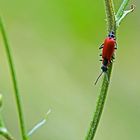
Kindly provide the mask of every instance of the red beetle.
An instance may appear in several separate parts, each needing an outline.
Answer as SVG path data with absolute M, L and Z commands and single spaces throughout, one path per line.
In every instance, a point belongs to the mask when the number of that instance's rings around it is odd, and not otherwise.
M 101 70 L 102 70 L 101 74 L 100 74 L 95 82 L 95 86 L 98 81 L 101 75 L 104 73 L 106 74 L 107 80 L 108 81 L 107 71 L 108 69 L 108 65 L 113 62 L 112 61 L 114 58 L 114 52 L 116 48 L 117 50 L 117 45 L 114 32 L 112 32 L 114 31 L 110 32 L 108 36 L 104 41 L 104 43 L 98 48 L 101 49 L 102 49 L 102 55 L 101 53 L 102 59 L 102 65 Z

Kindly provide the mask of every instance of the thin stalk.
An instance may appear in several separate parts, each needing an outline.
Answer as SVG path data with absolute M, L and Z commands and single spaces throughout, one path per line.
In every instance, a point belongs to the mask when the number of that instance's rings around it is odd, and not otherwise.
M 119 18 L 123 15 L 124 11 L 130 0 L 123 0 L 123 1 L 116 15 L 117 20 L 116 18 L 117 21 L 118 19 Z
M 8 133 L 6 128 L 0 128 L 0 135 L 2 135 L 5 139 L 10 140 L 15 140 L 11 135 L 9 132 Z
M 107 74 L 108 76 L 108 81 L 107 80 L 105 75 L 103 81 L 101 88 L 100 95 L 99 94 L 98 100 L 96 106 L 96 110 L 95 112 L 92 120 L 91 123 L 89 130 L 87 134 L 86 140 L 93 140 L 94 137 L 99 123 L 104 106 L 105 100 L 106 98 L 109 85 L 110 77 L 111 77 L 111 73 L 113 65 L 113 63 L 111 63 L 108 68 Z M 107 21 L 107 28 L 108 32 L 114 31 L 116 35 L 116 30 L 119 26 L 115 23 L 118 22 L 116 18 L 120 18 L 119 25 L 121 21 L 126 15 L 134 10 L 134 7 L 131 7 L 131 9 L 125 12 L 126 11 L 124 11 L 129 1 L 130 0 L 123 0 L 123 1 L 118 11 L 116 17 L 115 14 L 114 9 L 114 5 L 112 0 L 104 0 L 105 2 L 106 13 Z
M 92 120 L 91 123 L 89 130 L 86 137 L 86 140 L 93 140 L 94 137 L 100 120 L 101 116 L 104 106 L 105 101 L 107 94 L 109 83 L 107 80 L 105 74 L 104 77 L 100 93 L 100 95 L 99 95 L 96 107 L 96 111 L 95 112 Z M 107 16 L 107 28 L 108 32 L 114 31 L 115 33 L 116 31 L 116 26 L 115 17 L 114 8 L 113 1 L 111 0 L 105 0 L 106 18 Z M 108 77 L 109 82 L 110 80 L 112 68 L 112 64 L 113 66 L 112 62 L 108 68 L 108 73 L 107 71 Z
M 39 122 L 29 131 L 28 136 L 30 136 L 40 128 L 46 123 L 48 115 L 51 113 L 51 109 L 49 109 L 45 116 L 45 118 Z
M 115 17 L 116 19 L 116 26 L 119 27 L 120 25 L 120 24 L 125 17 L 130 13 L 134 11 L 135 7 L 136 6 L 132 5 L 131 6 L 129 10 L 125 10 L 126 7 L 129 1 L 130 0 L 123 0 L 123 1 Z
M 1 18 L 0 19 L 0 27 L 3 39 L 6 52 L 9 65 L 11 76 L 12 81 L 13 85 L 14 91 L 16 102 L 18 113 L 19 120 L 21 132 L 22 138 L 22 140 L 26 140 L 28 139 L 26 133 L 24 120 L 22 107 L 21 102 L 21 98 L 18 87 L 17 83 L 16 72 L 15 73 L 15 68 L 12 57 L 10 48 L 6 33 L 4 26 L 4 25 Z
M 14 138 L 10 133 L 5 126 L 3 119 L 0 114 L 0 135 L 1 135 L 7 139 L 8 140 L 16 140 Z M 1 113 L 1 112 L 0 111 L 0 113 Z
M 104 0 L 105 2 L 105 9 L 107 20 L 107 27 L 108 33 L 112 31 L 116 32 L 116 25 L 115 18 L 114 5 L 112 0 Z

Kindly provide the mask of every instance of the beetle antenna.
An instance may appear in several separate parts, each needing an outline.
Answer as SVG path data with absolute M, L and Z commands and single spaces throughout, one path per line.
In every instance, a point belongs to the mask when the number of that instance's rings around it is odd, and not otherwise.
M 97 78 L 95 82 L 95 86 L 96 85 L 100 77 L 102 76 L 103 72 L 103 70 Z

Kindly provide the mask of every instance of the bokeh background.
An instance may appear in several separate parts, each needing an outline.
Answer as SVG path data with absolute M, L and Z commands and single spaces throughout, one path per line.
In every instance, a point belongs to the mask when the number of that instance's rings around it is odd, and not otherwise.
M 97 98 L 99 94 L 102 79 L 98 82 L 97 86 L 92 85 L 100 72 L 101 61 L 99 56 L 100 52 L 98 48 L 106 36 L 106 25 L 104 7 L 104 1 L 88 0 L 26 0 L 22 1 L 16 0 L 0 0 L 0 12 L 5 24 L 13 56 L 16 69 L 18 82 L 22 98 L 26 122 L 27 130 L 30 130 L 38 121 L 42 119 L 50 107 L 52 111 L 47 120 L 47 123 L 35 133 L 31 137 L 32 140 L 84 140 L 86 134 L 95 108 Z M 130 5 L 135 3 L 136 7 L 134 12 L 127 17 L 122 23 L 117 33 L 118 47 L 108 94 L 105 106 L 98 130 L 96 134 L 96 140 L 140 140 L 140 66 L 139 57 L 140 47 L 139 43 L 140 29 L 140 0 L 131 0 Z M 7 127 L 16 138 L 20 140 L 16 107 L 11 80 L 10 77 L 8 64 L 2 38 L 0 34 L 0 91 L 3 95 L 3 100 L 4 104 L 1 112 L 4 118 Z M 116 11 L 122 0 L 114 0 Z M 1 136 L 0 140 L 4 140 Z

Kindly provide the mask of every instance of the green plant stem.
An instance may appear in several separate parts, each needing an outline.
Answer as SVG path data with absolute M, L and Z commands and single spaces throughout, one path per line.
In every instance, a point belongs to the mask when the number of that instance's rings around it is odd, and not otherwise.
M 116 20 L 117 20 L 122 17 L 123 14 L 125 9 L 128 4 L 130 0 L 123 0 L 123 1 L 116 15 Z
M 116 32 L 116 25 L 115 18 L 114 5 L 112 0 L 104 0 L 105 2 L 105 10 L 106 8 L 105 12 L 106 10 L 107 23 L 107 27 L 108 33 L 112 31 Z
M 5 126 L 2 116 L 0 114 L 0 135 L 4 137 L 8 140 L 16 140 L 14 138 L 10 133 Z M 1 112 L 0 111 L 0 113 L 1 113 Z
M 96 107 L 96 111 L 95 112 L 92 120 L 91 123 L 88 133 L 86 137 L 86 140 L 93 140 L 94 137 L 99 123 L 101 116 L 104 106 L 105 101 L 107 94 L 109 83 L 106 78 L 105 75 L 104 77 L 100 93 L 97 103 Z M 116 26 L 115 17 L 114 8 L 112 0 L 105 0 L 106 15 L 107 17 L 107 28 L 108 32 L 112 31 L 116 32 Z M 112 68 L 112 65 L 114 64 L 111 63 L 108 68 L 108 73 L 107 71 L 108 77 L 109 82 L 110 80 Z
M 120 24 L 125 17 L 130 13 L 134 11 L 135 7 L 134 5 L 131 5 L 131 8 L 129 10 L 125 10 L 126 7 L 129 1 L 130 0 L 123 0 L 123 1 L 115 17 L 116 21 L 116 26 L 119 27 L 120 25 Z
M 22 136 L 22 140 L 26 140 L 28 139 L 26 133 L 24 120 L 22 107 L 21 103 L 21 99 L 20 96 L 21 98 L 19 91 L 17 83 L 15 68 L 12 57 L 10 48 L 7 37 L 3 22 L 2 21 L 1 17 L 0 20 L 0 27 L 3 39 L 6 52 L 7 56 L 7 57 L 9 64 L 11 75 L 13 85 L 14 89 L 15 96 L 18 113 L 20 126 Z
M 104 77 L 100 93 L 96 106 L 96 110 L 95 112 L 92 120 L 91 123 L 89 130 L 87 134 L 86 140 L 93 140 L 94 137 L 99 123 L 104 106 L 105 101 L 107 94 L 109 83 L 111 75 L 112 67 L 113 67 L 113 63 L 111 63 L 108 67 L 107 75 L 108 75 L 108 82 L 105 75 L 104 76 Z M 107 21 L 107 25 L 108 33 L 112 31 L 114 31 L 116 36 L 116 30 L 119 26 L 116 24 L 117 20 L 121 20 L 119 21 L 119 25 L 122 20 L 126 15 L 134 10 L 134 7 L 131 7 L 131 9 L 127 11 L 124 11 L 129 1 L 130 0 L 123 0 L 123 1 L 118 11 L 116 17 L 115 15 L 113 1 L 111 0 L 104 0 L 105 2 L 106 13 Z
M 9 132 L 7 132 L 6 128 L 0 128 L 0 135 L 2 135 L 5 139 L 10 140 L 15 140 L 11 135 Z
M 28 136 L 30 136 L 41 127 L 46 123 L 48 115 L 51 113 L 51 109 L 49 109 L 45 116 L 45 118 L 39 122 L 29 131 Z

